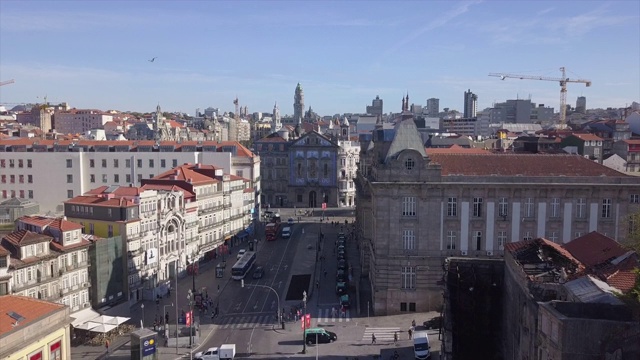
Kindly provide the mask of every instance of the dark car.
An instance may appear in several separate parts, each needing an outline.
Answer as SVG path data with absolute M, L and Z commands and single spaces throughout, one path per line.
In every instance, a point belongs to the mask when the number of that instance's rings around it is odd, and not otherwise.
M 347 286 L 345 282 L 338 282 L 336 285 L 336 294 L 339 295 L 343 295 L 347 293 Z
M 259 267 L 256 267 L 253 273 L 253 279 L 261 279 L 264 275 L 265 271 L 263 267 L 261 266 L 257 266 Z
M 442 318 L 441 316 L 437 316 L 433 318 L 424 322 L 423 324 L 426 329 L 438 329 L 442 327 Z
M 346 237 L 344 233 L 339 233 L 338 236 L 339 241 L 340 239 L 344 239 L 342 240 L 346 239 Z
M 329 343 L 333 342 L 337 340 L 337 335 L 334 333 L 321 328 L 313 328 L 305 330 L 305 342 L 308 344 L 325 343 Z
M 339 260 L 347 258 L 346 257 L 346 255 L 344 251 L 338 251 L 337 255 L 337 259 Z
M 342 259 L 338 261 L 337 269 L 338 268 L 340 270 L 346 270 L 347 268 L 347 264 L 345 259 Z
M 288 218 L 288 221 L 287 221 L 289 225 L 293 225 L 294 223 L 294 219 L 292 218 Z
M 343 270 L 338 270 L 336 276 L 336 281 L 341 282 L 346 282 L 347 276 L 346 277 L 346 272 Z

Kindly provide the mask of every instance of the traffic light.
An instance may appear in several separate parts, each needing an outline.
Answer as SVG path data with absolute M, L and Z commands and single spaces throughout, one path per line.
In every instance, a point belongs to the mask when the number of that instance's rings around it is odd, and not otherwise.
M 311 324 L 311 316 L 310 314 L 306 314 L 305 316 L 306 324 L 306 328 L 310 328 Z

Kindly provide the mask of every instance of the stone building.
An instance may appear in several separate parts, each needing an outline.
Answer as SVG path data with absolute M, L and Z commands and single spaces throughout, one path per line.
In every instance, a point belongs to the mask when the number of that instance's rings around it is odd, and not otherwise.
M 359 173 L 356 181 L 357 193 L 356 223 L 362 262 L 362 273 L 370 277 L 373 297 L 373 308 L 376 314 L 390 314 L 412 309 L 419 312 L 434 309 L 441 301 L 441 288 L 437 283 L 442 277 L 442 262 L 448 256 L 496 257 L 502 255 L 507 243 L 543 236 L 555 243 L 565 243 L 594 230 L 623 241 L 628 232 L 625 217 L 638 210 L 640 183 L 635 179 L 576 155 L 548 155 L 435 153 L 430 155 L 426 152 L 411 115 L 403 103 L 403 111 L 393 130 L 375 129 L 371 142 L 362 146 Z

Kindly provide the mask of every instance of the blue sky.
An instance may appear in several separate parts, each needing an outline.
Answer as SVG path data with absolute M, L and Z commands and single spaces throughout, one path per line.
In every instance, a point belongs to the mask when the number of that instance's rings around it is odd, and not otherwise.
M 566 66 L 569 77 L 591 79 L 594 85 L 569 84 L 567 100 L 573 105 L 579 95 L 587 96 L 587 107 L 621 107 L 640 99 L 640 1 L 411 1 L 407 2 L 375 1 L 178 1 L 104 1 L 0 1 L 0 6 L 0 80 L 15 79 L 17 83 L 0 87 L 0 103 L 41 102 L 45 95 L 50 102 L 68 101 L 72 107 L 142 111 L 152 111 L 159 102 L 163 110 L 189 112 L 212 106 L 232 112 L 235 95 L 251 111 L 270 112 L 277 101 L 282 114 L 292 114 L 294 89 L 299 81 L 305 91 L 305 105 L 322 115 L 350 112 L 363 112 L 377 94 L 384 100 L 385 112 L 400 110 L 402 96 L 408 91 L 411 103 L 426 105 L 426 98 L 440 98 L 440 106 L 463 110 L 463 92 L 468 89 L 477 94 L 479 110 L 506 99 L 525 98 L 559 109 L 559 84 L 554 82 L 510 79 L 503 81 L 487 75 L 490 71 L 559 77 L 559 67 Z

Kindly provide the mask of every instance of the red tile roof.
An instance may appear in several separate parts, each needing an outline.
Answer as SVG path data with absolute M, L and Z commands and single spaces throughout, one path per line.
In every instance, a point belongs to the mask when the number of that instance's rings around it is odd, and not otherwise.
M 467 176 L 525 176 L 529 177 L 572 176 L 578 177 L 591 176 L 602 176 L 625 177 L 629 176 L 577 155 L 522 154 L 463 154 L 449 153 L 445 154 L 435 153 L 429 156 L 433 162 L 442 165 L 442 176 L 462 175 Z
M 69 245 L 64 246 L 61 244 L 55 241 L 50 242 L 50 247 L 54 250 L 60 252 L 66 252 L 71 251 L 91 245 L 91 241 L 88 241 L 90 240 L 82 238 L 80 242 Z
M 44 242 L 49 242 L 53 239 L 50 236 L 36 233 L 26 230 L 19 230 L 12 233 L 8 234 L 4 236 L 4 240 L 17 247 Z
M 10 255 L 10 251 L 5 248 L 0 244 L 0 256 L 5 256 Z
M 582 140 L 588 141 L 592 141 L 597 140 L 595 141 L 601 140 L 599 141 L 603 140 L 602 138 L 593 134 L 587 133 L 573 133 L 573 137 L 574 136 Z
M 37 321 L 45 316 L 50 315 L 65 308 L 65 305 L 40 300 L 25 296 L 9 295 L 0 296 L 0 337 L 9 332 L 15 329 Z M 25 318 L 21 321 L 14 327 L 16 320 L 7 314 L 11 312 L 15 312 Z M 60 324 L 60 327 L 66 326 L 66 324 Z
M 637 276 L 633 270 L 619 270 L 607 277 L 606 282 L 610 285 L 618 289 L 624 293 L 626 293 L 633 289 L 635 285 Z
M 55 218 L 41 216 L 35 215 L 37 216 L 23 216 L 18 219 L 18 221 L 23 223 L 25 224 L 32 225 L 38 227 L 45 227 L 49 225 L 54 219 Z
M 505 250 L 514 254 L 514 258 L 518 258 L 515 253 L 522 249 L 541 246 L 545 246 L 549 247 L 553 249 L 561 255 L 572 262 L 577 265 L 579 269 L 584 269 L 584 265 L 570 253 L 566 250 L 560 245 L 546 239 L 542 238 L 537 238 L 537 239 L 518 241 L 520 242 L 507 243 L 505 246 Z
M 156 176 L 151 179 L 156 180 L 167 180 L 180 181 L 187 182 L 193 184 L 202 184 L 213 183 L 217 181 L 216 179 L 193 170 L 199 164 L 186 164 L 174 168 Z M 215 171 L 217 168 L 212 165 L 200 165 L 200 169 L 206 169 Z
M 453 153 L 462 154 L 491 154 L 491 152 L 487 150 L 479 148 L 465 148 L 455 144 L 448 148 L 425 148 L 426 153 L 430 156 L 433 154 L 455 154 Z
M 56 218 L 50 223 L 48 227 L 58 229 L 63 232 L 75 230 L 80 230 L 83 228 L 81 224 L 66 220 L 67 219 L 61 218 Z
M 603 264 L 614 258 L 624 255 L 627 251 L 618 243 L 613 239 L 606 236 L 596 231 L 587 234 L 573 240 L 562 246 L 569 252 L 588 267 Z
M 68 200 L 64 203 L 73 204 L 79 204 L 100 206 L 109 207 L 129 207 L 138 206 L 133 201 L 123 198 L 118 198 L 106 199 L 101 197 L 93 196 L 78 196 Z

